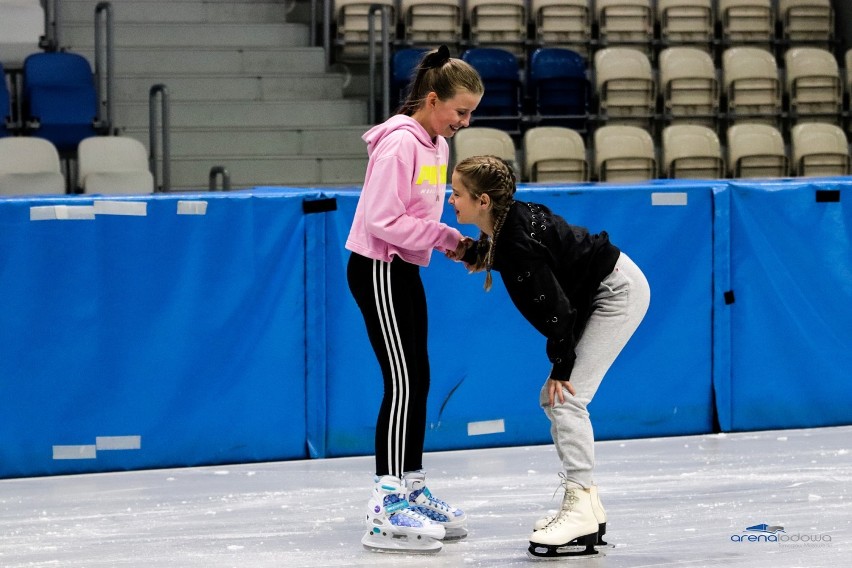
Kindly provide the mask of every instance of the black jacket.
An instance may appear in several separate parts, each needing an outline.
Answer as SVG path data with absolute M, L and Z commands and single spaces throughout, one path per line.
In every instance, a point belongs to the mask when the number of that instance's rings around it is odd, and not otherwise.
M 612 272 L 620 253 L 619 249 L 610 243 L 607 233 L 591 234 L 583 227 L 571 225 L 543 205 L 516 201 L 512 204 L 495 243 L 496 247 L 492 269 L 500 273 L 510 297 L 520 312 L 547 340 L 546 353 L 553 366 L 550 379 L 569 380 L 575 358 L 575 347 L 591 314 L 592 302 L 602 280 Z M 476 247 L 472 247 L 465 256 L 465 262 L 472 262 L 476 257 Z

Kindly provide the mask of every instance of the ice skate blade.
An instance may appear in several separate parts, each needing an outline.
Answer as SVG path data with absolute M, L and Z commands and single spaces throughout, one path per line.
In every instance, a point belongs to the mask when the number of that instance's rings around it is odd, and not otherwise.
M 442 541 L 446 543 L 456 542 L 466 538 L 469 534 L 467 529 L 462 527 L 463 528 L 447 528 L 446 533 Z
M 567 545 L 561 546 L 545 545 L 530 543 L 527 553 L 530 558 L 534 560 L 550 560 L 573 559 L 586 559 L 599 558 L 606 555 L 593 548 L 576 547 Z
M 442 550 L 443 546 L 441 541 L 429 537 L 419 536 L 393 535 L 389 533 L 374 533 L 370 531 L 362 537 L 361 542 L 365 549 L 372 552 L 383 553 L 412 554 L 436 554 Z

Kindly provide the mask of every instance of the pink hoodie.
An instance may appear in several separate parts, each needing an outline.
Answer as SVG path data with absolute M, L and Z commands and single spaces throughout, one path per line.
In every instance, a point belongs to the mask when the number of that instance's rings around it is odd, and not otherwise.
M 449 149 L 446 140 L 438 135 L 434 143 L 425 129 L 414 119 L 405 115 L 396 115 L 366 132 L 362 138 L 367 142 L 369 159 L 364 183 L 346 245 L 347 249 L 366 257 L 386 261 L 397 255 L 407 262 L 421 266 L 428 266 L 434 247 L 441 251 L 455 249 L 462 236 L 458 230 L 440 222 L 445 197 Z

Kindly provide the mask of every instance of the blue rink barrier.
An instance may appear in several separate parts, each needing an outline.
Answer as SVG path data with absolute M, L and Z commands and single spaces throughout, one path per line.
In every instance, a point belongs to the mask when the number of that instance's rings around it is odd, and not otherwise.
M 0 323 L 0 477 L 8 477 L 367 454 L 373 452 L 374 424 L 381 395 L 381 378 L 359 314 L 345 281 L 348 252 L 343 248 L 359 193 L 351 189 L 256 188 L 248 191 L 123 197 L 78 196 L 0 200 L 0 287 L 4 308 Z M 519 199 L 545 203 L 572 223 L 603 231 L 644 270 L 653 290 L 649 314 L 605 379 L 591 407 L 598 440 L 770 428 L 809 427 L 852 423 L 852 385 L 849 380 L 852 306 L 849 179 L 682 183 L 663 181 L 628 186 L 530 186 L 519 189 Z M 429 450 L 549 443 L 549 425 L 538 405 L 538 392 L 549 370 L 543 339 L 513 308 L 497 275 L 491 293 L 482 290 L 483 279 L 437 253 L 422 273 L 428 296 L 432 379 L 426 445 Z M 448 207 L 444 221 L 456 224 Z M 460 229 L 475 237 L 473 226 Z

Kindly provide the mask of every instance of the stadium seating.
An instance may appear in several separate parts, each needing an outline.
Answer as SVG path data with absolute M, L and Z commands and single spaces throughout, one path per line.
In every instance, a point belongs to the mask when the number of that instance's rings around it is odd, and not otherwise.
M 828 50 L 812 47 L 795 47 L 788 50 L 785 54 L 786 86 L 791 118 L 795 122 L 800 119 L 825 121 L 837 124 L 840 119 L 843 99 L 841 77 L 835 57 Z
M 580 130 L 585 130 L 589 111 L 590 87 L 586 72 L 586 61 L 579 53 L 561 48 L 539 48 L 532 53 L 529 65 L 528 91 L 535 102 L 537 118 L 540 124 L 557 124 Z
M 403 48 L 395 51 L 392 58 L 390 76 L 390 95 L 392 98 L 392 103 L 401 103 L 406 95 L 405 91 L 414 76 L 417 67 L 424 54 L 428 52 L 427 48 L 413 48 Z
M 463 21 L 460 2 L 456 0 L 401 0 L 400 8 L 404 33 L 404 42 L 409 45 L 427 45 L 431 47 L 443 44 L 456 46 L 461 42 Z
M 532 19 L 535 25 L 535 41 L 538 45 L 547 46 L 557 46 L 570 49 L 588 58 L 592 27 L 592 19 L 590 7 L 590 0 L 531 0 Z
M 605 46 L 624 45 L 629 45 L 650 54 L 654 33 L 654 14 L 651 8 L 651 0 L 595 0 L 595 6 L 600 40 Z
M 391 42 L 396 40 L 396 26 L 397 18 L 395 8 L 395 2 L 391 0 L 366 1 L 362 0 L 335 0 L 336 43 L 338 48 L 338 56 L 341 61 L 363 61 L 367 59 L 369 52 L 369 31 L 370 7 L 376 5 L 385 6 L 388 11 L 388 18 L 389 24 L 388 35 Z M 377 13 L 375 17 L 376 49 L 377 53 L 381 49 L 379 45 L 381 28 L 381 19 Z
M 146 149 L 139 141 L 129 137 L 111 136 L 97 136 L 84 139 L 80 142 L 78 150 L 78 186 L 84 193 L 119 194 L 149 194 L 154 192 L 154 179 L 148 168 L 148 158 Z
M 683 124 L 667 126 L 662 133 L 662 141 L 663 169 L 667 178 L 717 179 L 725 177 L 725 171 L 720 142 L 715 132 L 709 128 L 698 125 Z
M 595 52 L 594 63 L 596 88 L 601 117 L 605 120 L 623 123 L 646 125 L 651 121 L 656 105 L 656 86 L 648 56 L 640 50 L 623 47 L 609 47 Z
M 688 45 L 700 48 L 709 52 L 713 41 L 715 22 L 712 0 L 656 0 L 657 12 L 656 17 L 659 25 L 662 44 L 667 46 L 678 45 Z
M 96 123 L 98 111 L 98 98 L 90 65 L 84 57 L 78 54 L 66 52 L 35 53 L 25 59 L 23 73 L 23 123 L 28 132 L 51 141 L 61 153 L 74 152 L 82 139 L 99 133 Z
M 59 155 L 56 149 L 49 141 L 34 137 L 8 137 L 0 139 L 0 195 L 10 196 L 27 195 L 64 194 L 66 190 L 64 177 L 61 172 Z
M 11 98 L 8 84 L 6 78 L 5 72 L 2 64 L 0 64 L 0 95 L 0 137 L 7 136 L 9 133 L 11 125 L 12 110 L 11 105 Z
M 727 132 L 728 159 L 727 164 L 730 178 L 783 177 L 788 176 L 788 160 L 785 149 L 784 140 L 779 130 L 773 126 L 757 123 L 742 123 L 730 127 Z
M 518 57 L 524 56 L 527 28 L 526 0 L 467 0 L 466 5 L 470 34 L 470 41 L 473 46 L 478 46 L 498 48 L 506 50 Z
M 829 0 L 778 0 L 778 15 L 784 40 L 792 45 L 809 44 L 827 49 L 834 38 L 834 12 Z
M 622 125 L 607 125 L 597 129 L 594 134 L 594 157 L 595 169 L 600 182 L 631 182 L 648 180 L 656 178 L 656 162 L 653 138 L 646 130 L 634 126 Z
M 44 11 L 39 0 L 2 0 L 0 4 L 0 63 L 8 69 L 20 69 L 26 57 L 41 50 L 40 45 L 40 39 L 45 33 L 45 16 Z
M 775 26 L 775 15 L 772 0 L 718 0 L 718 17 L 720 22 L 723 45 L 727 47 L 737 45 L 750 45 L 757 44 L 761 47 L 770 48 L 774 38 Z
M 713 60 L 707 52 L 693 47 L 670 47 L 662 51 L 659 56 L 659 66 L 660 88 L 663 99 L 663 106 L 666 118 L 672 122 L 687 122 L 715 127 L 719 106 L 719 87 Z
M 518 132 L 520 128 L 521 112 L 521 95 L 522 83 L 520 79 L 518 61 L 512 53 L 500 48 L 483 47 L 468 49 L 460 57 L 477 70 L 481 77 L 485 88 L 485 92 L 474 115 L 477 121 L 488 122 L 484 126 L 499 128 L 511 132 Z
M 532 182 L 589 182 L 589 171 L 585 146 L 582 137 L 575 131 L 564 127 L 548 126 L 533 127 L 526 131 L 523 138 L 524 162 L 523 174 L 525 179 Z
M 452 139 L 455 164 L 468 157 L 483 155 L 494 155 L 510 163 L 517 173 L 517 166 L 516 151 L 511 137 L 503 130 L 487 127 L 468 127 L 457 132 Z
M 845 176 L 850 174 L 850 162 L 848 141 L 842 129 L 835 125 L 820 123 L 799 123 L 791 129 L 791 146 L 793 175 L 800 176 Z
M 722 70 L 728 109 L 731 122 L 735 123 L 744 119 L 751 122 L 756 121 L 777 124 L 782 110 L 782 99 L 778 68 L 772 54 L 760 48 L 740 46 L 726 49 L 722 56 Z

